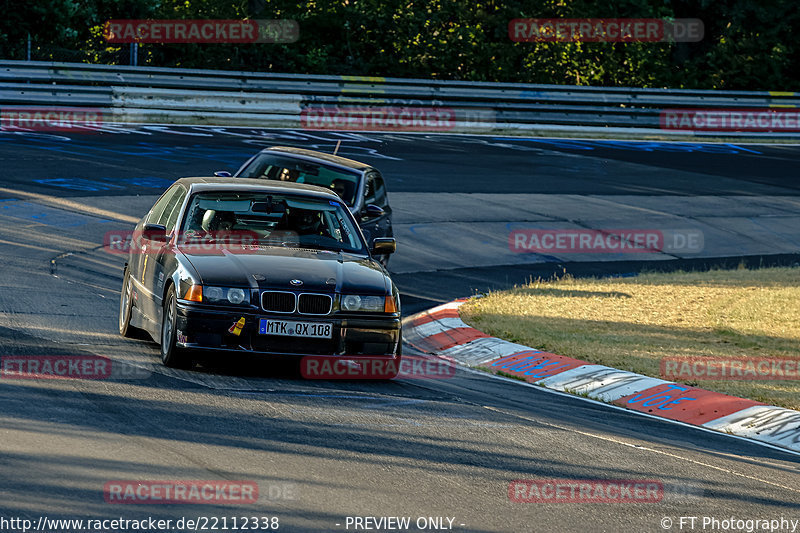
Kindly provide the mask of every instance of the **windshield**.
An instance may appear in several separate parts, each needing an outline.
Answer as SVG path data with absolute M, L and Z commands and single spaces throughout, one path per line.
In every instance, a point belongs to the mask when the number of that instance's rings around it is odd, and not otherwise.
M 367 254 L 366 248 L 358 230 L 349 212 L 341 202 L 310 197 L 249 192 L 239 193 L 226 191 L 200 193 L 193 196 L 188 206 L 182 227 L 181 240 L 185 243 L 200 240 L 246 242 L 262 246 L 276 246 L 309 248 Z M 245 240 L 236 237 L 247 235 Z
M 307 162 L 287 157 L 264 153 L 255 157 L 246 168 L 239 173 L 239 177 L 290 181 L 324 187 L 334 191 L 341 197 L 349 207 L 354 205 L 360 177 L 360 173 L 355 171 L 348 171 L 334 167 L 320 164 Z

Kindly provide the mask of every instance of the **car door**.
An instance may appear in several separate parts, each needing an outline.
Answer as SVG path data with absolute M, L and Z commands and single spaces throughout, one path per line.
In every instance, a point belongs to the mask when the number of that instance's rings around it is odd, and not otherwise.
M 150 248 L 150 243 L 141 238 L 142 233 L 146 224 L 153 223 L 162 215 L 165 208 L 170 199 L 175 192 L 175 186 L 172 186 L 164 192 L 151 208 L 147 214 L 141 219 L 134 230 L 133 235 L 134 240 L 131 244 L 131 252 L 129 258 L 127 267 L 131 277 L 137 286 L 143 283 L 142 270 L 147 263 L 144 258 L 146 253 Z M 143 303 L 139 301 L 138 295 L 139 291 L 136 288 L 136 301 L 138 306 L 142 307 Z
M 373 169 L 367 172 L 365 177 L 364 200 L 359 222 L 365 237 L 369 245 L 372 246 L 372 240 L 376 238 L 393 236 L 393 232 L 391 222 L 391 208 L 388 202 L 388 198 L 384 181 L 382 177 L 378 171 Z M 367 207 L 371 205 L 376 206 L 383 210 L 383 214 L 379 215 L 374 215 L 368 212 Z
M 137 303 L 141 311 L 149 320 L 154 321 L 158 320 L 160 316 L 161 296 L 157 289 L 158 275 L 161 270 L 159 262 L 163 262 L 163 256 L 167 248 L 164 243 L 142 240 L 139 264 L 137 271 L 137 278 L 144 290 Z M 170 217 L 176 208 L 181 206 L 187 190 L 181 185 L 175 184 L 159 200 L 148 215 L 142 227 L 147 224 L 160 224 L 166 226 Z M 167 227 L 166 233 L 170 232 L 171 228 Z
M 161 246 L 158 253 L 152 255 L 151 268 L 148 275 L 148 282 L 152 289 L 154 295 L 153 302 L 155 308 L 153 316 L 160 319 L 163 301 L 164 286 L 175 267 L 175 252 L 173 246 Z M 176 236 L 179 215 L 182 209 L 188 191 L 182 186 L 178 186 L 177 191 L 168 203 L 158 223 L 165 226 L 167 235 L 173 240 Z

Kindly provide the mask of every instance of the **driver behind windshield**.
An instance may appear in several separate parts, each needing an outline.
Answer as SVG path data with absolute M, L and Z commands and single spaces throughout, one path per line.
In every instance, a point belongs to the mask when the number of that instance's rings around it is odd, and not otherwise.
M 236 222 L 235 213 L 227 211 L 207 210 L 204 215 L 203 218 L 202 228 L 209 233 L 214 234 L 220 232 L 228 232 L 232 230 Z
M 300 175 L 299 171 L 295 169 L 283 168 L 279 175 L 279 181 L 286 181 L 297 182 Z
M 189 240 L 200 238 L 204 239 L 209 238 L 216 240 L 226 240 L 235 233 L 234 228 L 237 221 L 235 213 L 228 211 L 221 211 L 213 209 L 203 209 L 195 204 L 192 208 L 187 218 L 186 229 L 183 238 Z
M 330 236 L 322 219 L 322 213 L 318 211 L 295 208 L 291 208 L 287 214 L 287 223 L 289 230 L 296 232 L 299 235 L 307 235 Z
M 348 185 L 344 180 L 338 179 L 334 179 L 331 183 L 330 187 L 338 196 L 344 200 L 346 197 L 348 187 L 346 186 Z

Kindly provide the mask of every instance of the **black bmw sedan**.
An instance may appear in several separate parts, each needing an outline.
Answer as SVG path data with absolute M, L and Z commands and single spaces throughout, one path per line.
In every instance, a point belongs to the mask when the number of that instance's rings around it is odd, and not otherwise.
M 169 367 L 190 368 L 193 354 L 202 351 L 260 354 L 265 356 L 308 355 L 328 357 L 363 356 L 394 360 L 398 366 L 401 355 L 400 296 L 386 269 L 373 257 L 394 252 L 396 242 L 391 238 L 375 238 L 369 247 L 350 211 L 337 194 L 323 188 L 298 183 L 218 178 L 180 178 L 165 192 L 135 228 L 125 269 L 119 309 L 119 332 L 128 337 L 138 328 L 150 334 L 161 346 L 162 362 Z

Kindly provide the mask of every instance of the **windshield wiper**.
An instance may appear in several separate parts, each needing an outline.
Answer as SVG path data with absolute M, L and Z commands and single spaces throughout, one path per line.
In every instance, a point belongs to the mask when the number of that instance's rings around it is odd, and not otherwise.
M 344 249 L 345 248 L 334 246 L 328 246 L 321 244 L 303 244 L 302 248 L 313 250 L 317 250 L 328 251 L 336 253 L 354 253 L 350 250 Z

